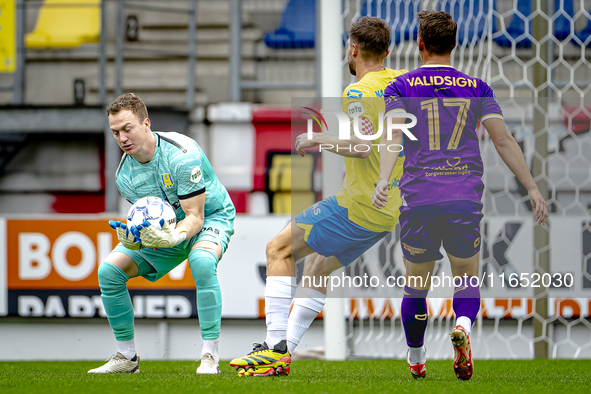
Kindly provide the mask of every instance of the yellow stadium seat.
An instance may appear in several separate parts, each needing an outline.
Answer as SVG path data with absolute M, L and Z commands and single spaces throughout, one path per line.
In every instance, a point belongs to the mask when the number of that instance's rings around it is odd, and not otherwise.
M 34 31 L 25 35 L 25 43 L 27 48 L 74 48 L 84 43 L 100 42 L 100 28 L 101 0 L 45 0 L 39 11 L 36 25 Z
M 307 155 L 303 158 L 298 155 L 284 154 L 275 154 L 272 159 L 271 167 L 269 171 L 269 190 L 274 191 L 308 191 L 312 190 L 312 174 L 314 159 L 312 155 Z
M 316 202 L 315 193 L 311 192 L 293 192 L 291 193 L 275 193 L 273 196 L 273 213 L 278 214 L 291 214 L 292 212 L 296 214 L 302 211 L 312 205 Z

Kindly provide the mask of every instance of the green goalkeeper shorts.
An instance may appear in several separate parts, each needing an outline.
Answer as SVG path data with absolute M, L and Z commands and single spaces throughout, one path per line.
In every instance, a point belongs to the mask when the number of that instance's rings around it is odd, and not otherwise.
M 138 266 L 140 272 L 149 272 L 141 276 L 148 280 L 154 282 L 161 278 L 188 258 L 189 254 L 196 243 L 202 241 L 209 241 L 222 246 L 222 257 L 228 246 L 230 238 L 234 232 L 233 220 L 231 221 L 225 219 L 213 218 L 206 218 L 202 227 L 201 231 L 189 239 L 184 241 L 172 248 L 161 248 L 157 249 L 149 248 L 138 250 L 129 250 L 120 243 L 114 248 L 113 252 L 120 252 L 129 256 Z

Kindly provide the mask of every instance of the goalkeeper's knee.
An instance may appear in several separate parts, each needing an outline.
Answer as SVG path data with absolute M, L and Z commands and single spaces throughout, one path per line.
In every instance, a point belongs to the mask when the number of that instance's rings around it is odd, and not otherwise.
M 99 286 L 103 294 L 110 295 L 114 292 L 116 292 L 122 288 L 125 288 L 125 283 L 129 280 L 129 276 L 120 268 L 114 265 L 104 262 L 98 267 L 98 274 Z
M 189 264 L 197 289 L 204 288 L 214 285 L 219 285 L 217 277 L 217 271 L 218 257 L 214 252 L 208 249 L 202 249 L 198 248 L 191 251 L 188 258 Z

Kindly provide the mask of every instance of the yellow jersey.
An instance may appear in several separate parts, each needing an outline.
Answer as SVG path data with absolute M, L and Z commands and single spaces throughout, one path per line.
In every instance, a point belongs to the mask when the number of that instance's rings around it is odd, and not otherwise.
M 399 156 L 390 179 L 387 206 L 381 209 L 375 208 L 372 203 L 372 195 L 378 181 L 380 164 L 378 146 L 381 140 L 377 139 L 371 143 L 376 144 L 367 158 L 345 158 L 346 173 L 342 189 L 335 195 L 339 205 L 348 209 L 348 219 L 362 227 L 375 232 L 393 231 L 398 220 L 401 201 L 399 185 L 402 174 L 404 161 L 403 151 Z M 353 134 L 353 118 L 367 118 L 367 122 L 359 119 L 359 130 L 364 134 L 376 134 L 384 118 L 380 119 L 379 114 L 385 115 L 385 107 L 383 96 L 385 87 L 395 78 L 407 72 L 406 70 L 393 70 L 387 68 L 381 71 L 368 73 L 359 81 L 348 86 L 343 93 L 342 104 L 342 110 L 349 116 L 351 123 L 351 134 Z M 380 149 L 387 148 L 383 145 Z

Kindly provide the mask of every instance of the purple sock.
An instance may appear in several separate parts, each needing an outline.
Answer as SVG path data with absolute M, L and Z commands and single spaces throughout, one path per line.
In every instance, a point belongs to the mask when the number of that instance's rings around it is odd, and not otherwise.
M 428 318 L 426 298 L 429 290 L 421 290 L 415 289 L 405 286 L 404 290 L 404 294 L 401 306 L 401 310 L 402 320 L 406 336 L 408 347 L 419 347 L 423 346 L 424 340 L 424 335 L 428 322 Z
M 479 287 L 476 286 L 478 282 L 477 277 L 468 277 L 466 279 L 462 278 L 462 282 L 458 285 L 455 288 L 453 300 L 453 307 L 456 317 L 464 316 L 470 319 L 473 324 L 480 308 L 480 294 Z M 476 278 L 472 280 L 470 280 L 471 278 Z

